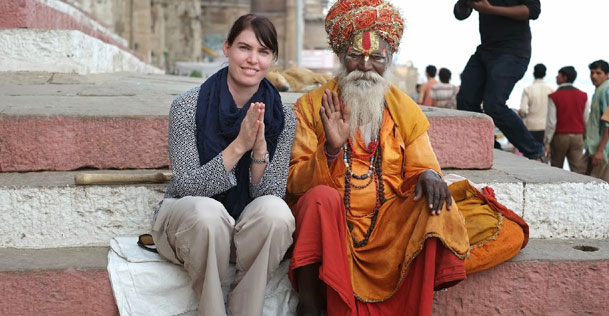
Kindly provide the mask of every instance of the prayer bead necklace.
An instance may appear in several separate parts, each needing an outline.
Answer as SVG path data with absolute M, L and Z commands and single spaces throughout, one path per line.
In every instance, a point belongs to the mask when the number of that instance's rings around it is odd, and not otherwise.
M 362 189 L 368 186 L 373 180 L 372 174 L 374 170 L 374 156 L 370 158 L 370 165 L 367 174 L 358 175 L 353 173 L 352 168 L 352 157 L 349 153 L 353 152 L 352 151 L 349 146 L 345 143 L 343 150 L 343 158 L 346 168 L 346 173 L 352 177 L 356 179 L 361 180 L 369 179 L 366 184 L 361 185 L 351 184 L 356 189 Z
M 377 172 L 369 177 L 374 180 L 376 189 L 376 201 L 375 208 L 369 213 L 362 215 L 354 215 L 351 210 L 351 202 L 350 195 L 352 186 L 356 187 L 351 182 L 352 174 L 350 170 L 349 163 L 346 163 L 347 169 L 345 173 L 345 186 L 344 201 L 346 212 L 349 215 L 360 218 L 372 214 L 370 225 L 362 240 L 358 241 L 353 236 L 353 225 L 347 220 L 347 225 L 351 233 L 353 245 L 354 248 L 360 248 L 366 246 L 370 236 L 375 227 L 380 207 L 386 202 L 382 173 L 381 161 L 382 159 L 381 150 L 376 150 L 371 162 L 374 166 L 369 169 Z M 346 162 L 352 162 L 352 149 L 346 145 L 345 150 Z
M 367 184 L 363 186 L 358 186 L 354 185 L 355 188 L 365 188 L 370 184 L 372 180 L 371 176 L 374 170 L 374 161 L 378 146 L 379 143 L 377 135 L 377 139 L 369 143 L 368 148 L 369 146 L 370 154 L 362 156 L 357 154 L 353 149 L 354 147 L 352 141 L 350 137 L 348 139 L 348 143 L 343 144 L 343 159 L 347 170 L 353 178 L 360 180 L 364 180 L 370 178 Z M 362 160 L 369 160 L 369 168 L 367 174 L 358 175 L 353 172 L 351 167 L 352 163 L 352 157 L 347 155 L 348 147 L 350 147 L 352 155 Z

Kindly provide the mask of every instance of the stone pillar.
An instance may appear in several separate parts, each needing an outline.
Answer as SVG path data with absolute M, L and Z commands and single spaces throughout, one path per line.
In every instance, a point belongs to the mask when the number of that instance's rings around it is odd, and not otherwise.
M 300 36 L 297 33 L 297 7 L 296 0 L 286 0 L 285 23 L 285 48 L 284 63 L 284 67 L 288 68 L 296 66 L 297 60 L 297 36 Z
M 165 0 L 165 5 L 164 9 L 165 17 L 165 42 L 167 54 L 167 61 L 168 67 L 167 72 L 174 73 L 176 61 L 201 61 L 202 57 L 201 49 L 202 37 L 200 17 L 201 13 L 201 0 Z
M 233 22 L 241 16 L 251 12 L 250 0 L 227 0 L 223 2 L 219 2 L 215 0 L 201 0 L 201 24 L 203 44 L 206 48 L 215 53 L 215 56 L 208 52 L 206 54 L 208 61 L 212 61 L 217 57 L 222 57 L 222 47 L 227 37 Z
M 130 0 L 131 9 L 131 29 L 129 41 L 129 48 L 137 52 L 144 57 L 144 62 L 151 63 L 151 57 L 150 43 L 151 33 L 151 0 Z
M 150 21 L 151 21 L 150 50 L 151 58 L 150 62 L 158 68 L 167 70 L 166 60 L 164 54 L 166 51 L 165 36 L 165 19 L 164 0 L 153 0 L 151 4 Z

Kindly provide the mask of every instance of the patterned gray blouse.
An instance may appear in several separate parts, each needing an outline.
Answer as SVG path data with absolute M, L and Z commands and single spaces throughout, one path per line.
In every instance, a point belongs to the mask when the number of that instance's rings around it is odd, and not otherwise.
M 173 175 L 165 194 L 164 198 L 180 198 L 186 196 L 199 196 L 210 197 L 228 190 L 237 185 L 234 167 L 230 172 L 226 172 L 221 151 L 215 158 L 200 167 L 199 158 L 196 142 L 196 127 L 195 118 L 198 96 L 200 87 L 195 87 L 176 98 L 172 103 L 169 115 L 169 152 Z M 292 108 L 284 105 L 285 118 L 283 131 L 279 135 L 277 146 L 273 159 L 267 164 L 265 172 L 259 184 L 250 184 L 250 195 L 254 198 L 266 195 L 272 195 L 283 198 L 285 194 L 291 151 L 296 129 L 296 119 Z

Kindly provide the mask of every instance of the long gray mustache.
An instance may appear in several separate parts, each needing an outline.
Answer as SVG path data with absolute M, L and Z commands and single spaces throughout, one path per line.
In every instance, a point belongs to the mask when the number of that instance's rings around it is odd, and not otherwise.
M 376 83 L 384 81 L 384 78 L 374 71 L 370 71 L 364 72 L 359 70 L 355 70 L 349 73 L 348 73 L 346 77 L 344 78 L 348 81 L 355 82 L 362 84 L 365 82 L 374 83 Z

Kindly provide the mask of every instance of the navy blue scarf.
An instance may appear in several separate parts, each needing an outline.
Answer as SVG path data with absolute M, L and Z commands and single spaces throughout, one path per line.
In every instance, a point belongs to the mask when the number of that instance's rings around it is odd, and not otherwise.
M 252 102 L 261 102 L 265 104 L 264 122 L 265 126 L 265 136 L 268 150 L 271 160 L 274 155 L 279 136 L 284 127 L 284 116 L 283 107 L 280 96 L 277 90 L 266 78 L 261 81 L 258 90 L 246 104 L 240 110 L 236 105 L 227 85 L 227 79 L 228 67 L 225 67 L 210 77 L 201 85 L 197 102 L 196 117 L 196 139 L 200 165 L 207 163 L 222 151 L 238 136 L 241 124 Z M 237 186 L 212 197 L 223 204 L 231 216 L 238 218 L 244 208 L 252 199 L 249 192 L 249 170 L 251 161 L 249 150 L 239 161 L 235 167 Z

